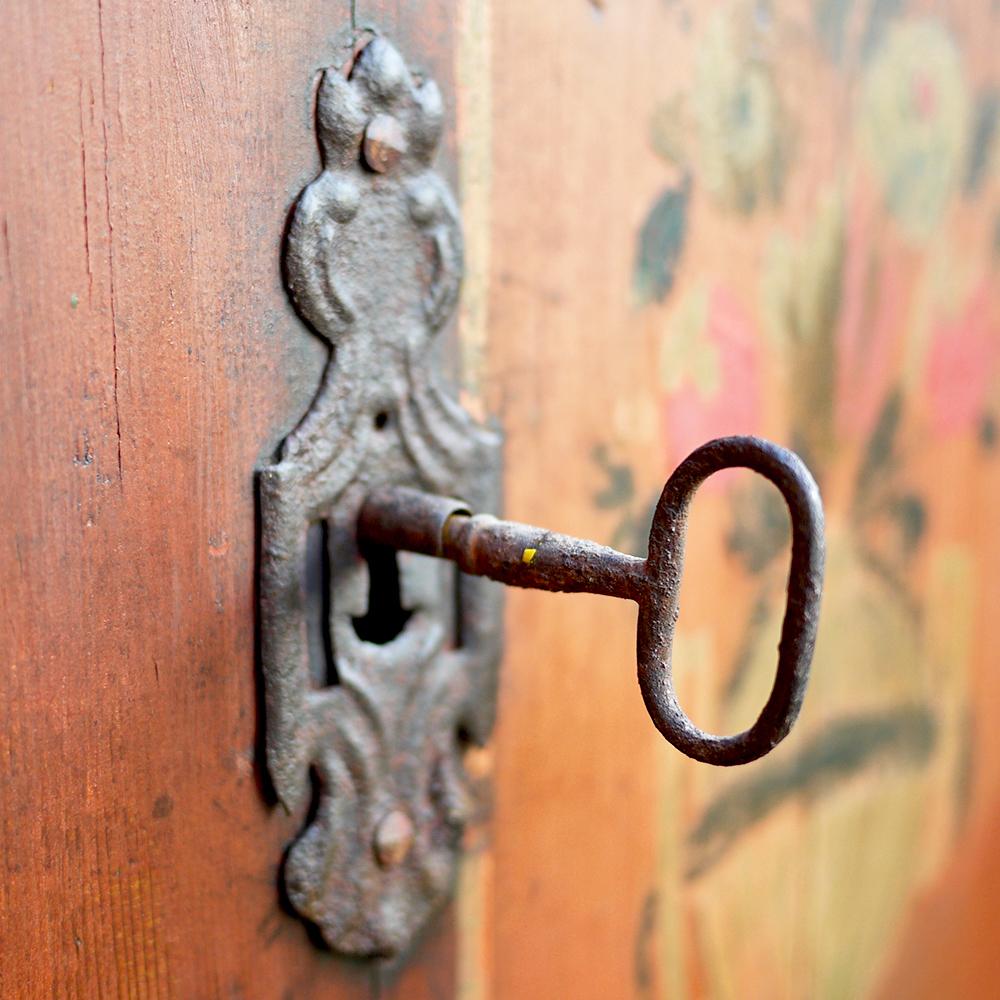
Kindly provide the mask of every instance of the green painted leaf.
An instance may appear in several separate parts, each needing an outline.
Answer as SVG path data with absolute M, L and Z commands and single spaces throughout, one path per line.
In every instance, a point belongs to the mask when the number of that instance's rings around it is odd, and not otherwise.
M 686 233 L 690 183 L 686 178 L 681 186 L 664 191 L 653 204 L 639 232 L 633 279 L 635 295 L 640 305 L 663 300 L 673 286 L 676 268 L 683 249 Z
M 820 43 L 830 58 L 838 64 L 844 62 L 848 47 L 850 20 L 855 7 L 855 0 L 813 0 L 813 20 Z M 860 43 L 861 56 L 867 60 L 878 47 L 890 22 L 901 14 L 906 4 L 906 0 L 871 0 Z
M 857 475 L 854 502 L 856 514 L 861 514 L 870 509 L 879 484 L 889 477 L 898 465 L 897 444 L 897 432 L 900 426 L 904 402 L 902 392 L 897 388 L 888 394 L 877 421 L 866 444 L 861 464 Z
M 906 0 L 873 0 L 861 45 L 862 56 L 866 61 L 879 48 L 890 22 L 901 14 L 906 4 Z
M 847 19 L 853 5 L 852 0 L 814 0 L 813 14 L 815 27 L 821 43 L 828 56 L 836 62 L 840 62 L 843 55 Z
M 687 838 L 692 857 L 685 877 L 696 880 L 716 864 L 748 830 L 760 823 L 786 802 L 815 799 L 887 759 L 895 764 L 919 768 L 926 766 L 936 747 L 938 736 L 937 719 L 927 706 L 902 704 L 877 711 L 868 711 L 833 719 L 819 732 L 799 742 L 795 756 L 772 760 L 756 770 L 745 770 L 741 779 L 726 786 L 709 804 Z
M 990 89 L 978 94 L 963 188 L 965 196 L 970 197 L 976 195 L 981 187 L 989 165 L 994 142 L 1000 120 L 1000 90 Z
M 634 498 L 635 493 L 632 469 L 626 464 L 612 460 L 607 445 L 602 443 L 594 446 L 592 450 L 592 458 L 605 475 L 606 483 L 593 497 L 595 505 L 600 509 L 616 509 L 628 506 Z

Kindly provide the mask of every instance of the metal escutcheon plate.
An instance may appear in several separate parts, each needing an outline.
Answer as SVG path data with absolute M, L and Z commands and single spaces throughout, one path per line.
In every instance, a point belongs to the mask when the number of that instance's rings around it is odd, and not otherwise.
M 331 358 L 315 400 L 272 464 L 259 477 L 262 530 L 260 573 L 261 653 L 266 699 L 267 763 L 277 796 L 286 809 L 307 812 L 306 826 L 288 853 L 283 876 L 291 903 L 337 951 L 357 956 L 391 956 L 403 950 L 452 892 L 463 827 L 476 803 L 461 757 L 467 744 L 485 742 L 493 725 L 502 613 L 500 585 L 459 574 L 447 563 L 419 555 L 359 549 L 355 526 L 364 496 L 379 486 L 406 486 L 463 498 L 478 509 L 499 509 L 500 440 L 476 422 L 442 389 L 431 363 L 431 342 L 453 312 L 462 275 L 462 240 L 453 196 L 431 166 L 442 128 L 442 100 L 433 81 L 417 82 L 394 47 L 378 36 L 363 48 L 348 73 L 329 68 L 319 86 L 316 122 L 324 169 L 298 198 L 284 250 L 288 289 L 298 314 L 331 346 Z

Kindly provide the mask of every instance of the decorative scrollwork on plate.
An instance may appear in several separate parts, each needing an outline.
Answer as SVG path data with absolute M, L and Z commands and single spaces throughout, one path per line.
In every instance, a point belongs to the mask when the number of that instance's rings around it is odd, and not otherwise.
M 389 41 L 377 36 L 362 49 L 347 74 L 329 68 L 318 89 L 316 122 L 324 169 L 298 198 L 285 245 L 285 270 L 290 296 L 300 316 L 331 345 L 331 357 L 315 400 L 273 464 L 260 471 L 261 531 L 260 606 L 268 768 L 279 800 L 290 812 L 310 805 L 308 824 L 287 855 L 284 876 L 289 899 L 335 950 L 358 956 L 389 956 L 402 950 L 451 893 L 464 825 L 475 803 L 461 755 L 469 742 L 483 744 L 493 727 L 502 614 L 500 588 L 427 557 L 359 548 L 356 532 L 357 513 L 369 490 L 397 484 L 462 498 L 478 509 L 499 509 L 499 434 L 476 423 L 440 385 L 431 358 L 431 342 L 453 313 L 462 277 L 462 242 L 458 209 L 443 179 L 431 169 L 444 121 L 441 95 L 433 81 L 416 79 Z

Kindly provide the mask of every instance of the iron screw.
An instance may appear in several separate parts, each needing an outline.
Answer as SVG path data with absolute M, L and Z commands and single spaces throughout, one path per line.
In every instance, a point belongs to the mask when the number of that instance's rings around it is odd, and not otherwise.
M 365 161 L 370 169 L 378 173 L 386 173 L 396 165 L 407 149 L 407 142 L 400 123 L 395 117 L 385 114 L 379 114 L 371 119 L 365 131 L 363 143 L 363 153 Z
M 396 809 L 385 815 L 376 827 L 374 838 L 374 851 L 379 864 L 384 869 L 396 867 L 405 860 L 413 843 L 414 835 L 414 826 L 408 815 L 401 810 Z

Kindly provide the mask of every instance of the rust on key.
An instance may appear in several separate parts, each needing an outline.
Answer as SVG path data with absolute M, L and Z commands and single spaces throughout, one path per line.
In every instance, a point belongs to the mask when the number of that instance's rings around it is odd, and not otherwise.
M 714 440 L 693 452 L 671 475 L 657 504 L 650 533 L 648 558 L 642 559 L 597 543 L 480 513 L 471 513 L 462 501 L 406 488 L 387 488 L 370 494 L 361 510 L 358 535 L 370 542 L 453 560 L 464 572 L 519 587 L 567 592 L 586 592 L 633 600 L 639 605 L 637 651 L 639 683 L 648 712 L 662 735 L 691 758 L 719 765 L 745 764 L 767 753 L 786 736 L 800 711 L 816 637 L 824 562 L 823 512 L 816 483 L 798 456 L 762 438 L 736 436 Z M 680 708 L 673 685 L 671 654 L 679 607 L 678 603 L 689 506 L 699 485 L 713 473 L 732 467 L 746 467 L 773 482 L 788 506 L 792 527 L 792 554 L 775 681 L 769 698 L 755 723 L 746 732 L 718 737 L 700 730 Z

